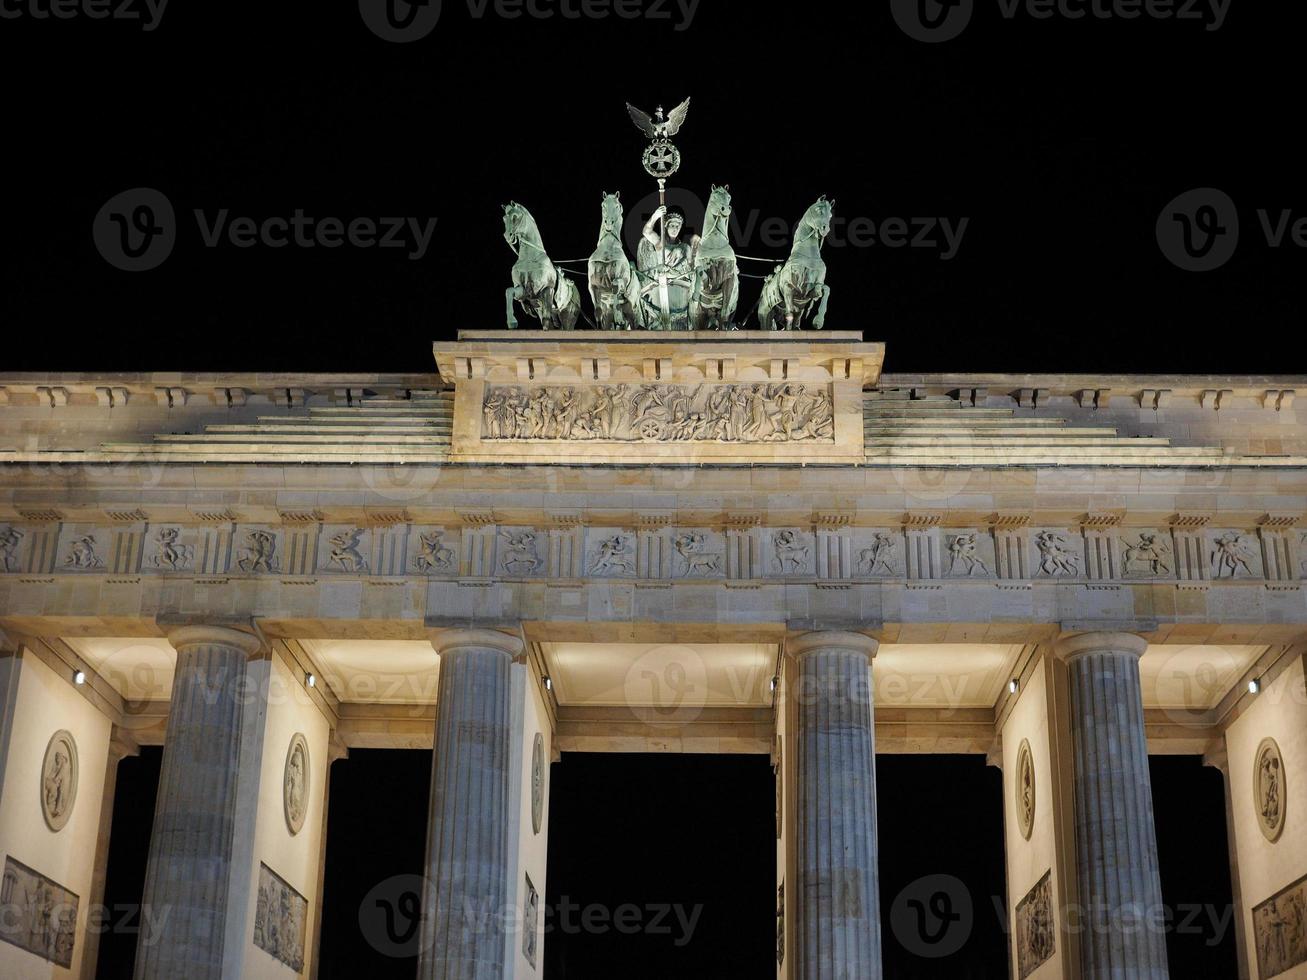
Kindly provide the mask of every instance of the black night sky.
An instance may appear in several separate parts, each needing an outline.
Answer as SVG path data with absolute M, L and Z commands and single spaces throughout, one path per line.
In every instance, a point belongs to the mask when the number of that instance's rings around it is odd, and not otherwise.
M 711 183 L 731 184 L 739 253 L 770 258 L 788 250 L 762 233 L 770 221 L 791 224 L 819 194 L 833 197 L 846 231 L 825 250 L 833 292 L 828 325 L 888 343 L 887 371 L 1049 371 L 1302 373 L 1306 252 L 1287 229 L 1278 248 L 1268 243 L 1286 214 L 1307 217 L 1300 152 L 1302 5 L 1176 0 L 1204 19 L 1038 16 L 1016 0 L 975 0 L 972 23 L 953 41 L 923 44 L 897 25 L 889 1 L 785 3 L 702 0 L 688 21 L 674 0 L 658 5 L 670 19 L 504 18 L 513 1 L 444 0 L 438 25 L 422 40 L 391 44 L 369 30 L 357 2 L 170 3 L 150 31 L 138 19 L 44 18 L 50 0 L 0 0 L 0 73 L 6 201 L 0 240 L 0 356 L 7 371 L 273 370 L 433 372 L 429 342 L 463 328 L 499 328 L 513 257 L 501 237 L 501 205 L 513 199 L 531 208 L 555 259 L 587 256 L 595 244 L 601 191 L 619 190 L 630 212 L 646 211 L 653 186 L 638 165 L 643 143 L 622 109 L 627 99 L 647 109 L 694 96 L 673 200 L 704 199 Z M 649 903 L 680 896 L 706 904 L 702 929 L 688 946 L 549 938 L 545 963 L 549 980 L 612 976 L 702 978 L 767 976 L 772 923 L 770 774 L 763 760 L 612 757 L 566 759 L 556 766 L 549 900 Z M 954 874 L 977 898 L 974 937 L 949 961 L 912 957 L 886 932 L 887 977 L 1007 977 L 1003 937 L 990 910 L 1003 891 L 999 774 L 976 758 L 883 757 L 880 768 L 882 905 L 919 875 Z M 358 932 L 358 903 L 384 877 L 421 871 L 430 753 L 360 752 L 334 766 L 323 977 L 413 977 L 413 961 L 381 957 Z M 1229 903 L 1220 776 L 1194 759 L 1153 760 L 1166 902 Z M 435 226 L 427 249 L 205 244 L 201 226 L 226 218 L 400 219 Z M 176 248 L 158 268 L 132 274 L 110 266 L 92 239 L 93 220 L 112 197 L 136 187 L 157 189 L 176 212 Z M 1215 272 L 1182 271 L 1162 253 L 1155 229 L 1181 193 L 1215 187 L 1234 200 L 1241 235 L 1234 256 Z M 125 762 L 114 824 L 109 903 L 139 898 L 158 757 Z M 1172 937 L 1173 976 L 1232 976 L 1232 935 Z M 938 240 L 940 221 L 967 225 L 956 251 L 855 241 L 854 228 L 892 230 L 896 218 Z M 359 847 L 378 826 L 378 786 L 394 786 L 411 818 L 389 827 L 384 854 Z M 131 936 L 107 937 L 101 977 L 130 976 Z M 1135 9 L 1130 0 L 1059 0 L 1064 10 Z M 619 890 L 613 891 L 613 854 L 633 843 Z M 145 0 L 112 0 L 111 8 L 149 19 Z M 580 9 L 580 0 L 535 0 L 536 10 Z M 676 834 L 657 833 L 660 818 L 682 821 Z

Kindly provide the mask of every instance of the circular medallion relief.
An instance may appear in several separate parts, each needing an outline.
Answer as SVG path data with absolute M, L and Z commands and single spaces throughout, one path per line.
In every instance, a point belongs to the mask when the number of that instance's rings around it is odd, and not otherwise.
M 42 766 L 40 800 L 45 821 L 52 831 L 59 831 L 67 824 L 75 802 L 78 784 L 78 755 L 75 741 L 71 733 L 66 730 L 59 730 L 52 737 L 47 746 Z
M 544 747 L 542 733 L 536 733 L 533 745 L 531 779 L 531 811 L 533 830 L 535 834 L 539 833 L 541 828 L 543 812 L 544 782 Z
M 1036 804 L 1035 772 L 1031 750 L 1028 740 L 1023 740 L 1019 748 L 1016 767 L 1016 806 L 1018 827 L 1024 839 L 1029 840 L 1033 829 Z
M 1278 841 L 1284 827 L 1286 794 L 1285 789 L 1285 770 L 1278 745 L 1272 738 L 1266 738 L 1259 745 L 1256 751 L 1253 776 L 1254 790 L 1254 802 L 1261 831 L 1270 842 Z
M 309 785 L 309 752 L 305 736 L 301 733 L 297 733 L 292 736 L 286 758 L 283 785 L 283 792 L 285 819 L 291 835 L 298 834 L 302 827 L 307 809 Z

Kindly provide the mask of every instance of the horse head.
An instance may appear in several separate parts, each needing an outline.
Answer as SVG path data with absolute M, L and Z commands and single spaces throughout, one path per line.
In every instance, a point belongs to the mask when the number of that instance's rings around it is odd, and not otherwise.
M 731 196 L 728 185 L 712 185 L 709 201 L 706 209 L 705 222 L 705 235 L 717 230 L 725 234 L 731 212 Z
M 516 249 L 520 239 L 534 228 L 534 223 L 532 217 L 525 207 L 515 202 L 511 202 L 503 207 L 504 237 L 509 246 Z
M 811 206 L 805 214 L 802 223 L 806 228 L 810 228 L 814 237 L 823 242 L 830 233 L 833 215 L 834 200 L 828 200 L 824 195 Z
M 601 222 L 600 239 L 609 236 L 620 240 L 624 219 L 624 210 L 620 200 L 620 192 L 610 194 L 603 194 L 601 209 Z

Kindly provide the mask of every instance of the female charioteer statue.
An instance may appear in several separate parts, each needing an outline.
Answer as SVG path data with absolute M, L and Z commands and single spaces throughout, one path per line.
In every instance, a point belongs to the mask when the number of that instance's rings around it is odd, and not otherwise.
M 637 268 L 642 278 L 642 296 L 646 306 L 649 329 L 690 330 L 690 300 L 692 292 L 696 252 L 701 239 L 686 226 L 684 210 L 674 205 L 658 207 L 645 225 L 637 252 Z

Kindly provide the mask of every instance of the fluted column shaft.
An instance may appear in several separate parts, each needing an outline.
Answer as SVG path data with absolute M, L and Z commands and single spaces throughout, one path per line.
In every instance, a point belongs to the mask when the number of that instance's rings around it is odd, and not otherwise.
M 428 889 L 419 977 L 423 980 L 500 980 L 504 977 L 510 783 L 509 774 L 512 734 L 511 664 L 523 645 L 518 638 L 492 630 L 448 630 L 434 642 L 441 655 L 426 864 Z
M 862 634 L 838 632 L 807 633 L 788 642 L 788 651 L 796 660 L 797 839 L 796 843 L 797 911 L 797 980 L 878 980 L 882 974 L 877 858 L 873 701 L 868 665 L 877 648 L 876 641 Z
M 241 692 L 247 658 L 261 646 L 255 636 L 225 628 L 185 627 L 168 634 L 177 655 L 143 900 L 158 928 L 140 935 L 135 973 L 137 980 L 204 980 L 221 977 L 235 821 L 243 706 Z
M 1087 980 L 1163 980 L 1168 976 L 1162 902 L 1138 660 L 1148 645 L 1140 636 L 1122 633 L 1085 633 L 1062 639 L 1056 653 L 1068 664 L 1074 756 L 1075 838 L 1082 927 L 1080 933 L 1082 971 Z

